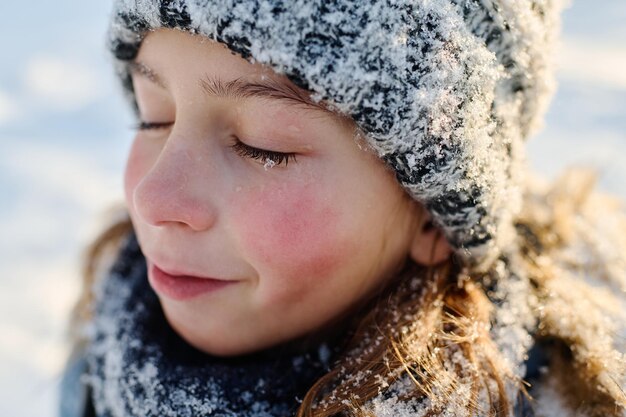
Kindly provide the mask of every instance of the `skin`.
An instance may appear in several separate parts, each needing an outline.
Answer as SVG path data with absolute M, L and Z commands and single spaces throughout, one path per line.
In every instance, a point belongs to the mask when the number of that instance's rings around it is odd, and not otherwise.
M 355 125 L 349 120 L 311 106 L 266 98 L 230 98 L 205 95 L 198 81 L 207 76 L 228 81 L 238 79 L 251 81 L 268 80 L 286 84 L 290 81 L 257 64 L 248 63 L 218 43 L 178 31 L 163 29 L 148 34 L 136 59 L 157 74 L 159 81 L 135 72 L 133 82 L 142 121 L 168 124 L 164 128 L 138 131 L 129 154 L 125 174 L 125 196 L 134 228 L 149 267 L 154 263 L 169 272 L 234 281 L 221 289 L 186 300 L 173 300 L 156 291 L 168 321 L 182 337 L 197 348 L 213 355 L 230 356 L 258 351 L 323 330 L 381 288 L 412 258 L 418 263 L 437 263 L 449 256 L 449 246 L 436 229 L 423 227 L 428 217 L 421 206 L 409 198 L 383 163 L 355 138 Z M 231 147 L 237 139 L 256 148 L 295 154 L 296 159 L 267 168 L 265 161 L 242 155 Z

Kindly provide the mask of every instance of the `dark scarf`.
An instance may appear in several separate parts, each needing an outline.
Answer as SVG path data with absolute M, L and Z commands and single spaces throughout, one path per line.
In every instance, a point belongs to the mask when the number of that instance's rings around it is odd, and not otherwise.
M 167 323 L 157 298 L 147 281 L 146 264 L 135 237 L 132 233 L 127 240 L 111 272 L 98 289 L 92 339 L 88 352 L 89 371 L 86 379 L 92 390 L 94 407 L 98 417 L 145 416 L 214 416 L 267 417 L 294 415 L 301 400 L 313 383 L 327 371 L 330 357 L 337 349 L 325 343 L 320 343 L 303 351 L 279 347 L 263 352 L 235 359 L 216 358 L 195 349 L 178 336 Z

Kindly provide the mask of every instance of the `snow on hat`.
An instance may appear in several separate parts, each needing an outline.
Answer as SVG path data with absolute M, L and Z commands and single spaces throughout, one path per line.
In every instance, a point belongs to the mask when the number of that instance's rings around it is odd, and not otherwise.
M 136 55 L 143 39 L 149 31 L 159 28 L 176 28 L 217 40 L 250 61 L 265 64 L 355 121 L 371 146 L 395 172 L 398 180 L 412 197 L 425 205 L 452 245 L 469 266 L 479 269 L 487 267 L 514 239 L 513 220 L 521 205 L 524 164 L 523 142 L 537 126 L 552 91 L 551 49 L 558 26 L 560 0 L 371 0 L 366 2 L 354 0 L 127 0 L 116 0 L 109 31 L 109 47 L 126 91 L 136 108 L 128 64 Z

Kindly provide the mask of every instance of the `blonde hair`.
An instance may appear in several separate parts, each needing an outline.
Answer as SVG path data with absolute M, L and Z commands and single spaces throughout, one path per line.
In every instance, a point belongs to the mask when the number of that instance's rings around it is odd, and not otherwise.
M 427 415 L 436 416 L 456 398 L 454 392 L 463 381 L 472 381 L 469 400 L 462 404 L 468 415 L 509 416 L 512 405 L 505 389 L 506 381 L 514 381 L 525 396 L 524 383 L 508 373 L 501 364 L 503 359 L 489 333 L 490 316 L 493 306 L 480 282 L 480 275 L 459 281 L 460 267 L 452 260 L 427 268 L 411 264 L 381 293 L 354 316 L 353 336 L 335 366 L 309 389 L 297 413 L 297 417 L 321 417 L 343 414 L 359 416 L 374 415 L 367 403 L 400 378 L 409 377 L 412 387 L 405 397 L 429 400 L 430 407 Z M 603 257 L 600 242 L 603 232 L 595 231 L 598 212 L 615 217 L 619 232 L 626 235 L 626 220 L 614 200 L 591 193 L 594 176 L 581 171 L 573 171 L 566 174 L 551 187 L 535 184 L 528 187 L 524 209 L 517 221 L 522 258 L 533 288 L 539 325 L 536 338 L 550 342 L 552 387 L 576 410 L 592 416 L 623 416 L 626 411 L 626 397 L 622 384 L 626 374 L 626 359 L 616 346 L 615 328 L 607 316 L 625 316 L 611 292 L 595 288 L 575 274 L 582 271 L 595 276 L 607 285 L 626 290 L 626 264 L 620 269 Z M 96 239 L 86 252 L 83 290 L 73 314 L 75 326 L 90 319 L 92 300 L 90 291 L 106 253 L 115 253 L 120 241 L 132 228 L 130 220 L 126 218 L 111 225 Z M 591 256 L 586 262 L 571 256 L 571 248 L 577 245 L 586 248 Z M 626 263 L 626 237 L 614 249 L 616 258 Z M 459 355 L 471 366 L 451 368 L 445 365 Z M 486 408 L 478 396 L 480 387 L 487 387 L 488 396 Z

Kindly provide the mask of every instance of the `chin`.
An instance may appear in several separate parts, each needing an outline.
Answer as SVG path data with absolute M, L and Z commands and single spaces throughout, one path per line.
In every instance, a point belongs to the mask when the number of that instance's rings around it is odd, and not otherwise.
M 264 348 L 260 344 L 252 343 L 244 338 L 238 337 L 232 326 L 224 326 L 220 329 L 189 325 L 195 322 L 196 318 L 189 319 L 167 303 L 161 302 L 166 319 L 169 324 L 180 337 L 192 346 L 197 349 L 208 354 L 221 357 L 229 357 L 247 354 Z

